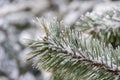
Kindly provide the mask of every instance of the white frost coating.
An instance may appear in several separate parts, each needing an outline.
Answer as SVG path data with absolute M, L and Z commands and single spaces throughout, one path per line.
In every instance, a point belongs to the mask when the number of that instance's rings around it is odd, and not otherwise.
M 67 15 L 66 16 L 64 19 L 64 22 L 69 25 L 73 24 L 77 19 L 80 15 L 81 14 L 77 11 L 75 12 L 71 12 Z
M 44 71 L 42 71 L 43 79 L 44 80 L 49 80 L 52 74 L 52 73 Z
M 63 44 L 65 51 L 66 49 L 68 53 L 73 53 L 73 52 L 70 47 L 68 44 L 68 46 L 64 45 Z
M 22 74 L 18 80 L 36 80 L 36 79 L 33 74 L 32 74 L 29 72 L 25 73 L 23 76 Z
M 3 33 L 5 32 L 0 31 L 0 43 L 4 42 L 6 38 L 5 34 Z
M 120 67 L 116 67 L 118 66 L 112 63 L 114 62 L 111 63 L 109 60 L 109 57 L 107 57 L 108 61 L 107 59 L 107 63 L 103 57 L 104 57 L 103 55 L 102 57 L 94 58 L 94 60 L 91 56 L 88 60 L 90 60 L 94 62 L 94 63 L 103 64 L 104 64 L 110 68 L 108 69 L 115 70 L 117 69 L 120 70 Z M 112 65 L 112 66 L 111 67 L 111 65 Z

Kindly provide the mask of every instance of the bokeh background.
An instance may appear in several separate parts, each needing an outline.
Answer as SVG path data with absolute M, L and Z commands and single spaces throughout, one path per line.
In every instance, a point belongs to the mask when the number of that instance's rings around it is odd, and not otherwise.
M 37 17 L 42 17 L 51 18 L 57 17 L 59 21 L 60 20 L 63 20 L 66 24 L 70 25 L 74 25 L 74 24 L 79 18 L 79 17 L 87 12 L 91 12 L 94 11 L 100 14 L 104 11 L 120 5 L 120 1 L 118 0 L 0 0 L 0 80 L 44 80 L 48 80 L 50 75 L 50 73 L 46 72 L 40 70 L 40 71 L 34 68 L 32 68 L 32 62 L 25 62 L 25 58 L 26 54 L 30 52 L 31 50 L 30 48 L 26 48 L 27 43 L 27 39 L 37 39 L 41 35 L 40 28 L 33 23 L 33 20 Z

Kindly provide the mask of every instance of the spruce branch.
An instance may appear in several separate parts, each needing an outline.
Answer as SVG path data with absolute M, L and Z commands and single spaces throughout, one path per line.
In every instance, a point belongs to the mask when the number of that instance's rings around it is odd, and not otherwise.
M 82 79 L 89 80 L 119 80 L 120 70 L 120 57 L 119 59 L 120 53 L 120 47 L 118 47 L 115 49 L 114 50 L 111 44 L 108 44 L 108 46 L 105 45 L 105 43 L 98 41 L 100 40 L 89 38 L 91 37 L 84 37 L 83 33 L 75 29 L 72 29 L 68 27 L 64 27 L 67 25 L 64 25 L 60 22 L 59 22 L 55 19 L 48 24 L 50 25 L 45 24 L 45 22 L 41 22 L 41 25 L 46 25 L 48 26 L 44 26 L 47 31 L 44 32 L 48 34 L 42 39 L 37 41 L 35 41 L 29 46 L 34 49 L 33 50 L 28 56 L 27 60 L 37 57 L 34 63 L 36 64 L 34 64 L 39 70 L 42 66 L 42 68 L 47 70 L 53 72 L 53 75 L 58 74 L 59 74 L 59 78 L 58 80 L 66 79 L 67 80 L 78 80 Z

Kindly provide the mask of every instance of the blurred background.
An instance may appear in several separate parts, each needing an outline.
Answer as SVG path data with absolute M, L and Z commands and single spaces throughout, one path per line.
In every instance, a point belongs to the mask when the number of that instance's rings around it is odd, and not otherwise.
M 38 27 L 33 23 L 33 19 L 34 19 L 37 17 L 42 17 L 51 18 L 56 17 L 60 20 L 62 20 L 67 24 L 72 25 L 78 20 L 81 15 L 87 13 L 85 12 L 90 12 L 94 11 L 100 14 L 101 12 L 105 10 L 110 9 L 115 6 L 119 6 L 120 5 L 120 1 L 118 0 L 0 0 L 0 80 L 44 80 L 48 80 L 50 74 L 46 72 L 42 71 L 38 71 L 37 69 L 32 68 L 32 62 L 25 62 L 25 58 L 26 54 L 30 52 L 32 50 L 26 47 L 27 42 L 26 39 L 37 39 L 41 35 L 39 27 Z

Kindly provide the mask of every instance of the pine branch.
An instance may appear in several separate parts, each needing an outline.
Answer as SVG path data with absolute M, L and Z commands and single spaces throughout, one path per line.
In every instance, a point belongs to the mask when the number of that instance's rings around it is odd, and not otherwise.
M 34 43 L 29 46 L 32 47 L 34 49 L 28 56 L 28 60 L 32 58 L 38 57 L 37 58 L 34 64 L 37 68 L 41 68 L 41 67 L 49 71 L 52 71 L 54 75 L 55 74 L 59 74 L 59 80 L 61 80 L 65 78 L 67 80 L 80 80 L 81 78 L 87 80 L 115 80 L 113 79 L 119 80 L 120 68 L 120 63 L 119 59 L 120 47 L 118 47 L 115 49 L 113 49 L 112 45 L 108 44 L 108 46 L 105 46 L 105 44 L 101 42 L 96 39 L 93 39 L 89 37 L 84 37 L 82 33 L 74 29 L 68 28 L 70 27 L 64 27 L 67 25 L 64 25 L 56 20 L 52 20 L 49 24 L 44 24 L 45 29 L 47 30 L 47 34 L 45 36 L 42 40 L 40 40 L 33 42 Z M 41 25 L 43 23 L 42 21 Z M 46 32 L 44 29 L 45 33 L 46 33 Z
M 100 15 L 95 13 L 96 12 L 88 13 L 84 16 L 81 16 L 79 22 L 77 24 L 77 29 L 75 26 L 76 30 L 84 31 L 83 32 L 87 34 L 92 35 L 93 38 L 96 38 L 103 42 L 105 42 L 107 44 L 111 43 L 113 46 L 114 47 L 118 46 L 119 44 L 120 46 L 120 39 L 119 41 L 120 37 L 120 12 L 119 8 L 116 8 L 112 9 L 108 11 L 106 11 Z

